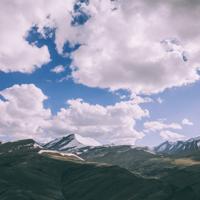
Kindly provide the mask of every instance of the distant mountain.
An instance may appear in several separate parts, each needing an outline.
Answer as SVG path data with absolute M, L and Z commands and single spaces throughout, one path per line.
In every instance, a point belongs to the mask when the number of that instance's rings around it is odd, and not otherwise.
M 61 151 L 73 151 L 71 150 L 87 147 L 101 146 L 101 144 L 95 140 L 91 138 L 87 137 L 83 137 L 77 134 L 71 134 L 65 137 L 59 138 L 58 138 L 44 145 L 43 147 L 47 149 Z
M 200 150 L 200 137 L 195 137 L 197 138 L 192 138 L 188 140 L 184 141 L 171 142 L 167 141 L 154 148 L 155 152 L 159 154 L 180 154 L 189 153 L 193 153 Z

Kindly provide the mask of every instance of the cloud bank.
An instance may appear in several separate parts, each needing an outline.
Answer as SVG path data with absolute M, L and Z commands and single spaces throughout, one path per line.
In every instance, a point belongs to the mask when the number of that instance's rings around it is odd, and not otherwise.
M 175 142 L 173 141 L 181 140 L 185 139 L 185 136 L 171 131 L 165 130 L 166 131 L 162 131 L 161 130 L 160 135 L 164 140 Z
M 104 144 L 112 143 L 117 144 L 134 144 L 136 140 L 144 137 L 144 133 L 136 131 L 134 127 L 137 120 L 143 117 L 147 117 L 149 114 L 147 110 L 143 110 L 140 106 L 132 101 L 125 101 L 117 103 L 113 105 L 108 106 L 94 105 L 87 103 L 80 99 L 76 99 L 74 100 L 68 100 L 68 108 L 62 108 L 54 118 L 53 121 L 52 131 L 55 132 L 65 134 L 67 130 L 70 132 L 77 133 L 84 136 L 94 137 L 99 141 Z
M 175 141 L 180 140 L 185 138 L 185 136 L 181 134 L 174 132 L 174 130 L 181 130 L 182 128 L 182 126 L 180 124 L 176 123 L 169 123 L 171 124 L 164 123 L 161 121 L 149 121 L 144 123 L 144 128 L 145 128 L 144 132 L 148 133 L 151 132 L 155 133 L 159 133 L 160 137 L 165 140 L 171 141 Z
M 84 26 L 81 27 L 80 42 L 84 44 L 78 50 L 73 53 L 73 63 L 76 67 L 72 75 L 77 82 L 93 87 L 108 88 L 112 90 L 127 89 L 135 93 L 143 93 L 148 94 L 160 92 L 167 88 L 178 86 L 182 86 L 199 80 L 199 76 L 197 72 L 199 65 L 199 56 L 200 48 L 198 44 L 200 40 L 197 18 L 199 18 L 200 5 L 199 1 L 193 1 L 189 3 L 185 0 L 181 1 L 176 1 L 172 0 L 166 1 L 156 0 L 152 2 L 145 0 L 103 1 L 95 0 L 90 2 L 87 8 L 87 12 L 91 17 Z
M 0 100 L 0 108 L 1 112 L 0 117 L 0 137 L 2 138 L 7 137 L 7 139 L 13 139 L 26 138 L 28 137 L 33 138 L 42 137 L 43 132 L 44 128 L 48 128 L 50 124 L 48 120 L 49 120 L 51 116 L 51 112 L 49 109 L 45 109 L 43 103 L 47 98 L 39 88 L 32 84 L 23 84 L 21 85 L 15 85 L 0 92 L 1 97 L 3 97 L 3 100 Z
M 10 1 L 4 0 L 0 2 L 2 10 L 0 18 L 0 29 L 1 27 L 0 40 L 1 44 L 0 51 L 0 70 L 6 72 L 11 72 L 16 71 L 30 73 L 49 60 L 49 53 L 45 46 L 39 48 L 33 45 L 29 45 L 25 39 L 27 33 L 33 25 L 39 26 L 39 31 L 44 35 L 43 27 L 48 27 L 55 28 L 55 42 L 59 53 L 62 54 L 64 44 L 68 41 L 71 45 L 79 43 L 82 46 L 75 51 L 71 55 L 73 62 L 71 66 L 72 70 L 72 77 L 74 81 L 92 87 L 107 88 L 111 90 L 125 89 L 138 94 L 150 94 L 160 92 L 168 88 L 185 85 L 199 80 L 198 70 L 200 61 L 199 54 L 200 50 L 199 22 L 195 19 L 199 18 L 200 5 L 199 1 L 193 0 L 189 2 L 186 0 L 171 0 L 167 1 L 157 0 L 151 1 L 151 3 L 147 0 L 117 0 L 113 1 L 109 0 L 102 1 L 98 0 L 93 0 L 86 4 L 82 1 L 70 0 L 58 0 L 56 3 L 52 0 L 28 1 L 24 0 L 20 1 L 14 0 Z M 89 17 L 85 24 L 80 25 L 76 23 L 72 25 L 73 20 L 83 14 Z M 78 5 L 78 10 L 73 9 L 75 4 Z
M 79 134 L 83 136 L 88 136 L 96 139 L 104 144 L 109 144 L 113 143 L 118 144 L 134 144 L 136 140 L 144 137 L 143 133 L 138 131 L 134 128 L 136 121 L 149 115 L 148 111 L 141 108 L 138 104 L 133 101 L 123 101 L 110 106 L 92 105 L 80 99 L 68 100 L 66 108 L 62 108 L 56 115 L 52 115 L 51 110 L 44 108 L 44 102 L 47 98 L 39 88 L 32 84 L 25 84 L 21 85 L 15 85 L 0 92 L 0 94 L 3 98 L 0 102 L 0 108 L 1 112 L 0 119 L 0 138 L 8 137 L 15 139 L 27 138 L 28 137 L 43 140 L 47 140 L 59 136 L 75 133 Z

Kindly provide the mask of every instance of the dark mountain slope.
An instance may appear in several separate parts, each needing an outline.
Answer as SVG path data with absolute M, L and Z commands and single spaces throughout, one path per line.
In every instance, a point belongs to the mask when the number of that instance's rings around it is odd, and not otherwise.
M 141 200 L 166 200 L 171 192 L 171 187 L 164 185 L 160 180 L 146 179 L 135 175 L 127 171 L 116 166 L 110 166 L 92 163 L 87 163 L 80 161 L 66 161 L 57 159 L 53 159 L 45 155 L 38 154 L 39 148 L 33 148 L 34 141 L 30 140 L 26 140 L 13 143 L 9 143 L 0 145 L 0 199 L 3 200 L 81 200 Z
M 90 149 L 87 149 L 87 151 L 83 151 L 80 149 L 81 154 L 80 155 L 81 157 L 87 161 L 90 161 L 110 164 L 119 166 L 127 169 L 135 173 L 138 173 L 144 176 L 150 176 L 148 177 L 156 176 L 160 176 L 164 174 L 165 174 L 165 169 L 171 168 L 175 166 L 171 164 L 171 160 L 160 155 L 153 154 L 153 153 L 141 148 L 134 148 L 130 146 L 109 146 L 107 147 L 98 147 Z
M 1 154 L 12 153 L 12 152 L 14 153 L 27 152 L 31 151 L 32 152 L 37 151 L 43 148 L 43 147 L 38 144 L 38 143 L 31 139 L 27 139 L 23 140 L 11 142 L 7 142 L 7 143 L 0 144 L 0 152 Z
M 63 178 L 64 194 L 67 199 L 82 199 L 84 193 L 84 199 L 89 200 L 103 200 L 101 199 L 109 200 L 134 199 L 132 200 L 153 199 L 166 199 L 168 196 L 168 192 L 171 192 L 163 183 L 157 180 L 144 179 L 140 177 L 138 177 L 124 169 L 121 169 L 115 166 L 100 166 L 98 167 L 94 165 L 83 165 L 80 169 L 80 167 L 73 168 L 73 170 L 69 170 L 65 173 Z M 67 190 L 68 187 L 71 190 Z

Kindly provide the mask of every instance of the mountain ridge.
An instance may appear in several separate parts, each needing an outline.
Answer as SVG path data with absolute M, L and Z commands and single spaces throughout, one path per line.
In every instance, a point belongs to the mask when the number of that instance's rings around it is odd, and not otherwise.
M 191 138 L 187 140 L 183 141 L 179 140 L 181 141 L 172 142 L 166 141 L 162 143 L 154 148 L 154 151 L 159 154 L 180 154 L 196 152 L 200 150 L 200 137 L 194 137 L 196 138 Z
M 43 145 L 43 147 L 51 150 L 67 151 L 71 150 L 85 147 L 90 146 L 101 146 L 101 144 L 94 139 L 92 138 L 87 137 L 83 137 L 77 134 L 70 134 L 68 135 L 63 137 L 57 138 L 51 141 L 46 144 Z

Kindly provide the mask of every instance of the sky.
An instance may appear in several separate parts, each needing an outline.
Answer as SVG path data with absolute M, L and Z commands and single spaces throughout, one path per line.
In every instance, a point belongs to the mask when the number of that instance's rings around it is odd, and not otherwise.
M 145 0 L 57 0 L 1 0 L 0 5 L 1 9 L 0 18 L 0 140 L 5 141 L 32 138 L 41 142 L 47 142 L 55 138 L 75 133 L 85 137 L 90 137 L 103 144 L 122 144 L 148 146 L 154 146 L 164 141 L 186 140 L 200 135 L 199 115 L 200 111 L 200 84 L 199 80 L 200 46 L 199 22 L 195 19 L 200 18 L 200 2 L 196 0 L 170 0 L 166 1 L 158 0 L 149 1 Z

